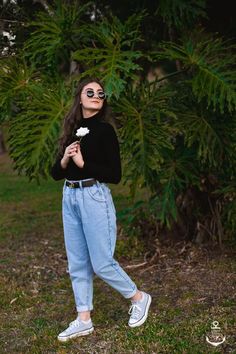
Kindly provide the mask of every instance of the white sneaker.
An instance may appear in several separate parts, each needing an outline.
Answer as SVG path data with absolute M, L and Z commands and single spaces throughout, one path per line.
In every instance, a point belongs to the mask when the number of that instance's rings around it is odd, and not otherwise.
M 134 302 L 133 301 L 128 313 L 131 315 L 129 320 L 128 324 L 130 327 L 134 327 L 142 325 L 146 320 L 147 318 L 149 309 L 152 299 L 150 295 L 144 292 L 142 292 L 142 299 L 138 301 Z
M 64 342 L 68 340 L 76 337 L 81 336 L 87 335 L 93 332 L 94 328 L 91 319 L 87 322 L 81 321 L 78 317 L 76 320 L 72 321 L 69 325 L 69 327 L 58 335 L 58 340 Z

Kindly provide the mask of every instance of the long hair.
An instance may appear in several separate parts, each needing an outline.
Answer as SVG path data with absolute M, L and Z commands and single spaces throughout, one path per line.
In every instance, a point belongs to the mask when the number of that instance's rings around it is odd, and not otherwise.
M 104 85 L 96 78 L 89 77 L 82 80 L 79 84 L 75 92 L 74 101 L 70 110 L 66 115 L 64 119 L 62 131 L 61 135 L 59 139 L 59 143 L 58 156 L 63 158 L 64 150 L 71 142 L 75 128 L 81 120 L 83 116 L 80 101 L 81 93 L 84 87 L 91 82 L 95 82 L 99 84 L 104 91 Z M 102 107 L 100 111 L 102 114 L 98 116 L 101 121 L 107 121 L 113 125 L 114 123 L 111 114 L 110 108 L 107 104 L 107 100 L 105 99 Z

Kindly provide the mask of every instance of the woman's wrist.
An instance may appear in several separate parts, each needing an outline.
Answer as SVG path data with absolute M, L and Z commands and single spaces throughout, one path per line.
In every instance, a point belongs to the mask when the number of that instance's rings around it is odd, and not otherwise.
M 81 169 L 82 169 L 84 165 L 84 160 L 82 163 L 78 163 L 75 161 L 74 161 L 77 166 Z
M 66 169 L 66 168 L 68 164 L 69 160 L 62 158 L 60 163 L 62 168 L 65 169 Z
M 84 160 L 80 159 L 82 158 L 77 155 L 76 155 L 72 157 L 72 159 L 77 166 L 78 167 L 82 169 L 84 165 Z

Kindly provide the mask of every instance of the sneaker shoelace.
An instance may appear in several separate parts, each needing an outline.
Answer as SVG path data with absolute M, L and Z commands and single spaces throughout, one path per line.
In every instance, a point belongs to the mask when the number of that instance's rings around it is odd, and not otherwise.
M 73 321 L 69 324 L 69 328 L 66 329 L 66 331 L 69 331 L 71 327 L 79 327 L 80 323 L 81 322 L 77 319 Z
M 132 304 L 128 312 L 129 315 L 130 313 L 131 317 L 132 318 L 137 319 L 139 317 L 141 310 L 141 308 L 136 304 Z

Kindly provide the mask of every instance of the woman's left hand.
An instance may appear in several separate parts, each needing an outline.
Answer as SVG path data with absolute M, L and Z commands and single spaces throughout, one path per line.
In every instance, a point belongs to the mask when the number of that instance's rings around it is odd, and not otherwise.
M 80 146 L 79 142 L 78 141 L 77 147 L 77 151 L 75 155 L 71 157 L 75 163 L 78 167 L 83 168 L 84 162 L 83 157 L 81 153 Z

